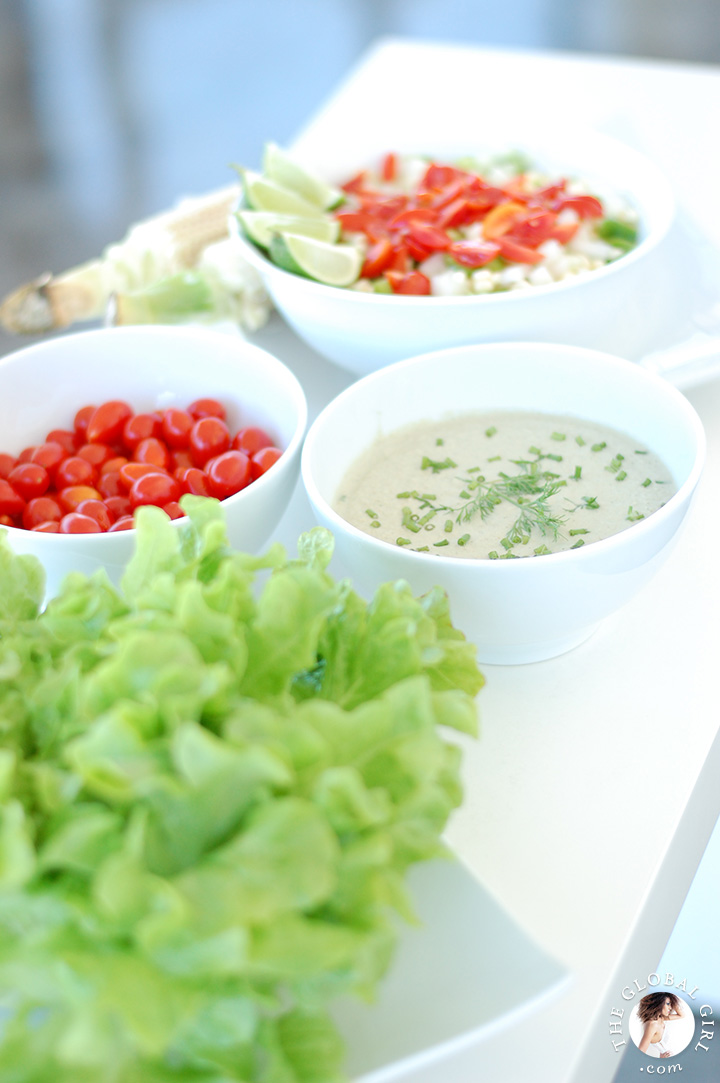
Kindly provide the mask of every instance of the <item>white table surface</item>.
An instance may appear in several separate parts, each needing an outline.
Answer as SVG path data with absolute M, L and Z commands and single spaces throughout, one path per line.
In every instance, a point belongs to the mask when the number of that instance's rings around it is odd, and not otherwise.
M 483 666 L 488 683 L 478 697 L 483 732 L 479 742 L 465 742 L 466 801 L 449 828 L 448 840 L 493 896 L 540 946 L 569 968 L 573 981 L 565 994 L 518 1027 L 470 1051 L 446 1072 L 436 1065 L 412 1078 L 418 1083 L 609 1083 L 620 1063 L 608 1033 L 609 1013 L 625 985 L 654 971 L 720 810 L 720 746 L 716 687 L 720 647 L 720 574 L 706 540 L 720 538 L 720 379 L 713 376 L 686 392 L 706 426 L 709 446 L 705 475 L 683 539 L 653 582 L 581 647 L 555 660 L 518 667 Z M 451 106 L 470 125 L 477 125 L 502 89 L 505 109 L 523 109 L 531 115 L 561 114 L 570 134 L 574 124 L 590 125 L 625 140 L 654 157 L 673 182 L 684 214 L 707 226 L 711 256 L 720 246 L 720 216 L 707 217 L 707 208 L 717 208 L 720 140 L 710 138 L 720 116 L 720 68 L 556 54 L 502 52 L 388 39 L 379 42 L 298 138 L 295 150 L 309 150 L 335 126 L 381 125 L 391 149 L 393 125 L 422 125 L 423 116 Z M 304 383 L 312 417 L 354 378 L 306 348 L 277 316 L 253 339 L 288 363 Z M 300 486 L 276 534 L 292 551 L 298 534 L 314 522 Z M 714 320 L 704 297 L 700 319 Z M 687 323 L 678 321 L 675 338 L 682 340 Z M 334 574 L 353 574 L 333 563 Z

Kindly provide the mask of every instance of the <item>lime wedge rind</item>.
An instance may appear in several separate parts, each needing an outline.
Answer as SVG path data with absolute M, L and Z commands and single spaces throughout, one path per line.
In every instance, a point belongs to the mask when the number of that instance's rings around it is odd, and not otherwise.
M 281 231 L 273 236 L 270 244 L 269 253 L 272 260 L 283 269 L 306 277 L 327 285 L 338 286 L 349 286 L 358 279 L 362 263 L 362 258 L 358 249 L 351 245 L 325 242 L 309 237 Z
M 344 201 L 343 191 L 325 182 L 309 172 L 284 150 L 272 141 L 265 145 L 263 159 L 263 172 L 268 179 L 294 192 L 300 197 L 321 210 L 332 210 Z
M 240 171 L 242 193 L 241 204 L 246 209 L 292 215 L 309 218 L 323 217 L 322 209 L 304 199 L 295 192 L 256 172 L 244 169 Z
M 289 214 L 283 214 L 272 211 L 239 210 L 236 215 L 241 230 L 247 238 L 257 245 L 265 249 L 269 249 L 273 234 L 280 232 L 287 232 L 307 236 L 330 243 L 337 240 L 340 231 L 339 222 L 329 215 L 314 218 Z

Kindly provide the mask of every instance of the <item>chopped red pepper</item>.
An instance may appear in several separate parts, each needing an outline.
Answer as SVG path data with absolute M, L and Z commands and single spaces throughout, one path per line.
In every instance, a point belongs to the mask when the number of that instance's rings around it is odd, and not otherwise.
M 411 271 L 406 273 L 402 273 L 397 271 L 387 270 L 384 275 L 391 285 L 393 293 L 409 295 L 429 295 L 431 291 L 430 288 L 430 281 L 427 276 L 418 271 Z

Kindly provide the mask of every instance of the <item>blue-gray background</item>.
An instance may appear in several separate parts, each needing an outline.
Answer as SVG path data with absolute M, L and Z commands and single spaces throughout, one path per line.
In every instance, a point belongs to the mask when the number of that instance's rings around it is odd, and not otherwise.
M 207 191 L 231 182 L 230 161 L 258 164 L 264 140 L 289 141 L 376 37 L 392 35 L 511 47 L 563 49 L 720 63 L 720 8 L 717 0 L 516 0 L 504 6 L 490 0 L 0 0 L 0 295 L 44 270 L 58 271 L 96 255 L 108 243 L 122 237 L 131 222 L 172 205 L 180 195 Z M 720 935 L 717 920 L 720 891 L 720 829 L 716 831 L 659 967 L 684 974 L 720 1005 Z M 16 347 L 17 341 L 0 332 L 0 355 Z M 411 87 L 388 87 L 388 94 L 413 93 Z M 418 72 L 418 79 L 432 79 L 432 72 Z M 488 103 L 497 88 L 487 88 Z

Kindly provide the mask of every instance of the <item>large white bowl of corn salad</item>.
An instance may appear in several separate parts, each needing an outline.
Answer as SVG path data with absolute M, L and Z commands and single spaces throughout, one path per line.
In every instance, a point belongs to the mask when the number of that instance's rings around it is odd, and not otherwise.
M 599 347 L 629 354 L 655 299 L 646 269 L 673 222 L 674 198 L 666 179 L 651 161 L 633 149 L 597 133 L 575 133 L 571 136 L 536 136 L 536 143 L 508 135 L 506 144 L 481 147 L 479 139 L 470 139 L 464 148 L 437 146 L 430 155 L 397 146 L 379 151 L 352 165 L 302 162 L 273 144 L 267 144 L 261 171 L 241 170 L 244 194 L 231 222 L 242 254 L 257 268 L 277 308 L 305 341 L 331 360 L 361 375 L 420 351 L 454 345 L 523 338 Z

